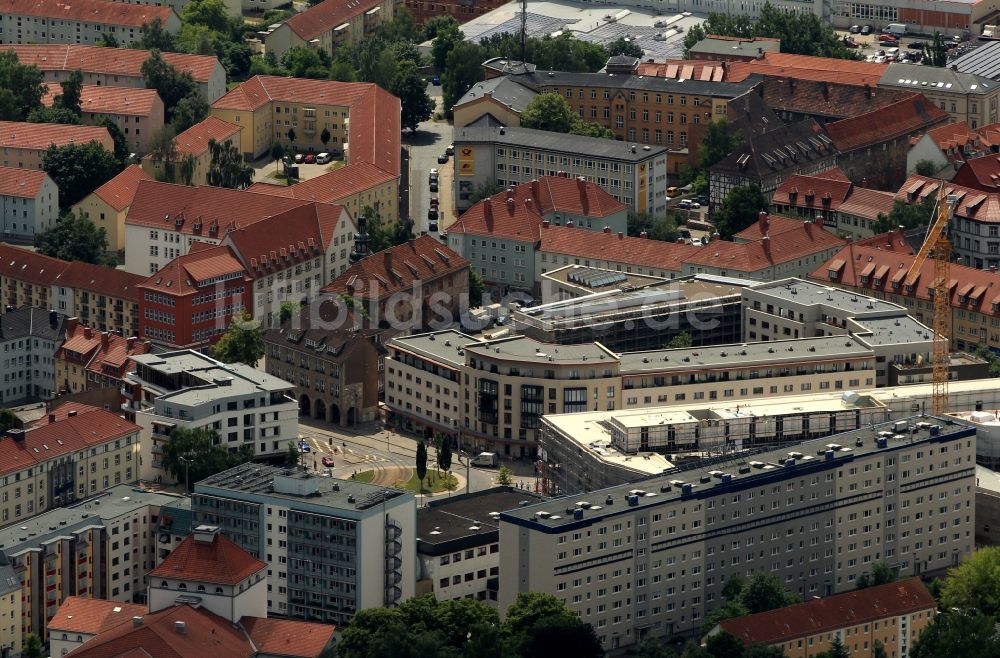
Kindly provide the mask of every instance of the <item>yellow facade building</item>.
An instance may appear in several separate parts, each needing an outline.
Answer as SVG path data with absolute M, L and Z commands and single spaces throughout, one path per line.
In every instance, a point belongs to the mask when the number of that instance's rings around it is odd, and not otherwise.
M 125 245 L 124 222 L 140 180 L 153 180 L 153 175 L 134 163 L 72 207 L 78 213 L 85 213 L 97 227 L 105 229 L 108 241 L 108 253 L 124 252 Z

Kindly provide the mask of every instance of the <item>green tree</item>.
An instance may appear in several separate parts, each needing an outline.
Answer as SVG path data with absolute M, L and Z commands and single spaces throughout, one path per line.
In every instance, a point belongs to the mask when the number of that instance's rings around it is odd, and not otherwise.
M 712 610 L 706 617 L 701 628 L 703 634 L 707 634 L 710 631 L 723 620 L 743 616 L 750 613 L 737 599 L 732 601 L 728 601 Z
M 105 255 L 109 246 L 105 228 L 96 226 L 85 213 L 69 211 L 62 214 L 54 226 L 35 235 L 35 246 L 38 253 L 69 261 L 78 261 L 102 265 L 109 264 Z
M 942 590 L 941 603 L 944 609 L 974 610 L 995 619 L 1000 618 L 1000 547 L 985 547 L 976 551 L 956 568 L 950 570 Z
M 319 79 L 327 79 L 329 75 L 329 68 L 331 64 L 330 56 L 325 50 L 296 46 L 286 51 L 281 60 L 282 65 L 292 77 Z
M 469 291 L 470 305 L 473 309 L 481 306 L 483 295 L 485 291 L 485 286 L 481 275 L 474 265 L 469 267 Z
M 61 93 L 55 96 L 53 100 L 53 104 L 66 110 L 80 117 L 82 110 L 81 106 L 82 98 L 83 73 L 78 69 L 71 72 L 66 80 L 61 83 Z
M 453 49 L 464 40 L 464 35 L 456 22 L 439 24 L 436 34 L 432 41 L 431 54 L 433 63 L 436 68 L 441 71 L 446 70 L 448 63 L 448 58 Z M 477 63 L 481 66 L 481 61 Z
M 905 230 L 911 229 L 928 225 L 933 215 L 935 202 L 933 195 L 929 195 L 922 201 L 911 205 L 901 201 L 895 201 L 892 211 L 887 216 L 880 213 L 877 218 L 872 224 L 872 229 L 876 234 L 887 232 L 901 226 Z
M 520 125 L 523 127 L 562 133 L 568 133 L 579 121 L 579 117 L 562 95 L 554 92 L 547 92 L 538 95 L 530 101 L 521 114 Z
M 214 347 L 214 357 L 225 363 L 240 362 L 255 368 L 258 362 L 264 355 L 265 350 L 261 332 L 260 322 L 252 319 L 245 309 L 241 315 L 232 317 L 229 328 L 222 336 Z
M 177 427 L 170 433 L 170 438 L 163 446 L 163 466 L 178 482 L 185 481 L 187 486 L 192 486 L 197 482 L 229 468 L 251 460 L 253 456 L 253 444 L 243 444 L 233 452 L 220 445 L 220 437 L 216 431 L 208 427 L 194 428 Z
M 204 98 L 198 93 L 194 93 L 184 97 L 177 103 L 173 110 L 172 121 L 173 128 L 178 134 L 184 131 L 207 118 L 209 109 L 208 105 Z
M 482 63 L 484 59 L 484 51 L 481 46 L 469 42 L 461 41 L 449 53 L 446 65 L 441 75 L 442 87 L 442 95 L 446 117 L 451 118 L 454 104 L 476 83 L 483 79 Z
M 706 643 L 706 648 L 713 658 L 743 658 L 744 654 L 744 645 L 737 637 L 725 631 L 708 636 Z
M 423 482 L 427 474 L 427 458 L 428 460 L 427 448 L 423 440 L 419 440 L 416 448 L 415 465 L 416 473 L 419 481 Z
M 210 149 L 211 159 L 207 176 L 208 185 L 233 189 L 244 189 L 251 184 L 254 174 L 254 169 L 245 163 L 238 145 L 231 143 L 220 143 L 211 138 L 208 144 Z
M 16 416 L 9 408 L 0 408 L 0 435 L 5 434 L 10 429 L 16 426 L 18 421 Z
M 192 0 L 184 6 L 180 17 L 183 23 L 203 25 L 212 30 L 222 33 L 229 34 L 229 15 L 225 3 L 221 0 Z
M 322 131 L 320 136 L 320 140 L 324 147 L 325 151 L 331 138 L 331 135 L 328 129 L 325 126 Z
M 178 166 L 178 174 L 180 181 L 183 185 L 189 186 L 193 185 L 193 180 L 197 162 L 193 154 L 185 154 L 181 159 Z
M 401 6 L 396 8 L 393 20 L 380 24 L 376 31 L 377 36 L 388 42 L 413 42 L 417 41 L 420 34 L 420 30 L 418 30 L 412 13 L 406 6 Z
M 149 155 L 153 160 L 157 168 L 156 173 L 157 179 L 163 182 L 174 183 L 177 175 L 176 168 L 178 157 L 175 135 L 172 126 L 166 125 L 153 135 L 149 143 Z
M 120 44 L 116 38 L 112 35 L 106 33 L 102 33 L 101 37 L 96 41 L 94 45 L 98 47 L 119 48 Z
M 677 658 L 676 653 L 664 644 L 662 640 L 649 633 L 632 649 L 626 655 L 630 658 Z
M 293 127 L 290 127 L 288 131 L 286 132 L 286 136 L 289 141 L 291 145 L 293 150 L 297 150 L 294 144 L 296 139 L 297 135 Z
M 328 79 L 341 82 L 357 82 L 356 70 L 352 64 L 340 59 L 335 59 L 331 64 Z
M 643 49 L 637 44 L 626 37 L 619 37 L 618 39 L 610 43 L 605 46 L 609 56 L 622 55 L 638 58 L 642 58 L 644 53 Z
M 684 348 L 691 347 L 693 343 L 692 338 L 689 332 L 685 331 L 674 336 L 667 344 L 667 349 Z M 728 580 L 726 586 L 726 588 L 730 586 L 732 582 L 738 582 L 739 577 L 735 577 Z M 723 593 L 725 597 L 725 589 Z M 727 599 L 731 597 L 726 596 Z
M 159 50 L 154 50 L 141 68 L 146 88 L 155 89 L 164 103 L 165 115 L 165 121 L 169 123 L 173 121 L 175 109 L 182 99 L 193 96 L 199 96 L 199 89 L 190 72 L 181 72 L 164 60 Z
M 146 50 L 154 50 L 172 52 L 176 51 L 176 44 L 175 37 L 170 33 L 164 29 L 161 18 L 155 18 L 152 22 L 143 24 L 140 30 L 141 38 L 136 44 L 136 47 Z
M 389 91 L 400 99 L 401 105 L 401 126 L 415 132 L 421 122 L 431 118 L 436 105 L 426 91 L 426 85 L 414 62 L 409 60 L 404 60 L 399 63 L 396 75 Z
M 112 138 L 114 149 L 113 154 L 116 161 L 121 168 L 127 167 L 130 154 L 129 146 L 122 130 L 114 121 L 109 118 L 105 118 L 98 125 L 105 127 Z
M 51 144 L 42 158 L 42 167 L 58 186 L 60 207 L 67 209 L 81 200 L 120 172 L 123 166 L 115 158 L 114 154 L 108 151 L 99 142 L 93 141 L 86 144 L 71 144 L 60 147 Z
M 738 575 L 733 575 L 727 579 L 722 591 L 723 597 L 728 601 L 738 601 L 743 592 L 747 588 L 747 583 L 746 579 Z M 690 347 L 690 334 L 687 335 L 688 340 L 686 346 L 681 338 L 687 331 L 675 337 L 679 343 L 676 347 Z
M 446 472 L 450 470 L 452 459 L 452 455 L 451 440 L 445 436 L 441 435 L 438 437 L 437 454 L 437 464 L 440 469 Z
M 923 176 L 931 177 L 935 175 L 939 168 L 937 164 L 930 160 L 922 159 L 916 163 L 915 170 L 916 173 Z
M 689 59 L 689 51 L 694 45 L 706 38 L 706 34 L 702 24 L 697 24 L 689 29 L 685 35 L 683 43 L 684 46 L 683 59 Z
M 296 468 L 299 464 L 301 452 L 293 441 L 288 441 L 285 462 L 287 467 Z
M 469 196 L 469 203 L 474 205 L 483 199 L 488 198 L 498 193 L 501 190 L 492 178 L 476 186 Z
M 1000 654 L 1000 636 L 997 632 L 994 618 L 990 616 L 974 610 L 947 611 L 938 615 L 932 624 L 924 629 L 911 647 L 909 654 L 911 658 L 939 658 L 955 656 L 976 656 L 976 658 L 997 658 Z
M 709 123 L 706 129 L 698 150 L 699 168 L 704 171 L 709 169 L 718 162 L 729 155 L 742 142 L 742 136 L 738 130 L 733 130 L 726 119 L 719 119 Z
M 831 647 L 827 653 L 830 658 L 850 658 L 850 655 L 847 649 L 843 643 L 839 635 L 835 635 L 831 643 Z
M 296 311 L 301 307 L 295 301 L 286 301 L 281 303 L 279 310 L 279 326 L 283 325 L 290 320 L 291 320 Z
M 559 599 L 550 594 L 532 592 L 518 594 L 516 601 L 508 610 L 503 626 L 509 637 L 509 654 L 523 658 L 538 658 L 561 654 L 595 658 L 604 655 L 592 626 L 586 624 Z
M 880 640 L 875 640 L 873 643 L 873 647 L 872 658 L 888 658 L 888 655 L 883 644 Z
M 502 486 L 512 486 L 514 482 L 512 470 L 505 464 L 500 467 L 496 480 L 496 484 Z
M 278 163 L 284 158 L 285 154 L 285 150 L 283 146 L 279 141 L 275 141 L 272 145 L 270 151 L 270 155 L 272 159 L 276 162 L 276 172 L 278 169 Z
M 81 119 L 79 115 L 62 107 L 56 106 L 47 107 L 45 106 L 37 106 L 27 117 L 27 121 L 31 123 L 51 123 L 73 125 L 81 124 Z
M 747 647 L 743 658 L 786 658 L 786 653 L 779 647 L 756 644 Z
M 437 15 L 429 18 L 423 25 L 422 41 L 430 41 L 435 39 L 441 30 L 453 26 L 458 29 L 458 23 L 455 18 L 449 15 Z
M 46 92 L 43 75 L 36 66 L 21 64 L 15 51 L 5 51 L 0 53 L 0 120 L 23 121 L 33 110 L 41 105 L 41 101 Z
M 716 223 L 717 229 L 723 239 L 729 240 L 735 234 L 753 224 L 758 218 L 760 212 L 768 210 L 769 202 L 758 186 L 754 185 L 734 187 L 725 198 L 721 212 L 716 216 Z
M 923 64 L 936 67 L 945 67 L 947 64 L 947 47 L 941 32 L 935 32 L 932 41 L 930 45 L 925 44 L 923 52 L 924 53 Z
M 24 641 L 21 655 L 25 658 L 41 658 L 43 651 L 43 644 L 40 638 L 33 633 L 29 633 L 24 637 Z
M 798 603 L 799 599 L 796 595 L 786 591 L 776 576 L 770 573 L 756 572 L 741 592 L 739 599 L 741 604 L 752 614 Z
M 573 134 L 590 137 L 609 139 L 613 139 L 613 134 L 611 130 L 597 123 L 586 123 L 581 120 L 574 125 L 569 132 Z

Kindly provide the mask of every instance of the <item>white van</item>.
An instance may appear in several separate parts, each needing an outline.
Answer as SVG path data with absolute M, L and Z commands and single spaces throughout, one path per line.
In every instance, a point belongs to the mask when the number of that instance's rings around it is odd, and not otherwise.
M 332 161 L 332 157 L 328 152 L 319 153 L 316 157 L 316 164 L 326 164 Z
M 896 36 L 904 36 L 907 32 L 907 28 L 906 24 L 896 23 L 891 23 L 886 26 L 883 32 L 895 35 Z
M 498 457 L 496 453 L 488 452 L 482 452 L 472 460 L 472 464 L 476 466 L 495 467 L 498 465 Z

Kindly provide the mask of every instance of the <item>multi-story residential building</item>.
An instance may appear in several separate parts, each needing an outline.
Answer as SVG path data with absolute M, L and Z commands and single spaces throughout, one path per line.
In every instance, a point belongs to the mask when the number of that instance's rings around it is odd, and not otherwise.
M 788 65 L 770 65 L 766 67 L 748 64 L 731 64 L 728 71 L 734 77 L 764 75 L 761 85 L 763 103 L 772 109 L 781 120 L 790 123 L 811 119 L 821 126 L 837 121 L 867 113 L 914 96 L 914 92 L 894 89 L 875 89 L 881 74 L 873 76 L 866 72 L 850 73 L 823 68 L 813 69 L 802 69 L 792 63 Z M 781 55 L 782 58 L 799 56 Z M 849 63 L 844 66 L 851 66 L 857 63 Z M 825 60 L 833 63 L 838 60 Z M 830 79 L 838 80 L 831 84 Z M 825 58 L 807 58 L 811 60 Z
M 378 407 L 383 351 L 380 331 L 372 329 L 356 329 L 352 327 L 324 328 L 321 321 L 307 313 L 300 322 L 295 318 L 282 327 L 266 331 L 263 336 L 266 353 L 266 367 L 269 374 L 283 379 L 295 385 L 295 395 L 302 415 L 332 423 L 343 427 L 373 420 L 380 416 Z
M 149 57 L 152 51 L 126 48 L 110 51 L 106 48 L 75 43 L 71 44 L 53 44 L 30 43 L 15 45 L 0 45 L 0 50 L 15 52 L 21 64 L 34 65 L 40 69 L 46 82 L 61 83 L 74 71 L 79 70 L 83 73 L 85 85 L 145 88 L 145 79 L 141 70 L 142 65 Z M 211 103 L 226 93 L 226 71 L 214 55 L 197 55 L 164 51 L 159 54 L 164 61 L 182 73 L 190 73 L 207 103 Z
M 162 444 L 168 441 L 172 430 L 177 427 L 192 429 L 206 427 L 219 433 L 219 444 L 231 450 L 250 444 L 256 456 L 272 456 L 286 451 L 287 443 L 297 437 L 298 407 L 291 384 L 243 364 L 223 364 L 195 351 L 176 351 L 157 354 L 148 354 L 132 357 L 137 369 L 125 376 L 123 411 L 141 427 L 142 447 L 142 480 L 169 477 L 162 464 Z
M 420 0 L 406 0 L 405 5 L 410 11 L 417 25 L 422 26 L 427 20 L 436 16 L 450 16 L 460 23 L 465 22 L 494 10 L 504 4 L 501 0 L 487 0 L 483 2 L 469 3 L 458 0 L 450 0 L 444 3 L 438 3 L 424 2 Z
M 489 489 L 431 501 L 417 510 L 416 520 L 418 568 L 416 590 L 417 595 L 433 594 L 438 601 L 470 598 L 496 606 L 500 563 L 499 548 L 499 511 L 516 507 L 526 500 L 539 501 L 540 497 L 530 492 L 510 487 L 497 487 Z
M 291 48 L 304 47 L 320 49 L 331 55 L 340 47 L 356 43 L 375 31 L 379 26 L 394 20 L 396 4 L 394 0 L 364 0 L 348 4 L 336 3 L 325 6 L 321 3 L 294 15 L 284 22 L 262 33 L 266 51 L 280 58 Z
M 146 614 L 148 609 L 147 605 L 111 600 L 88 598 L 70 595 L 60 605 L 57 613 L 48 623 L 50 655 L 60 657 L 70 652 L 91 640 L 103 631 L 107 631 L 127 623 L 131 623 L 134 617 Z
M 997 183 L 1000 166 L 998 166 L 996 154 L 986 154 L 978 157 L 970 157 L 960 163 L 956 163 L 957 170 L 951 178 L 952 184 L 985 192 L 992 193 L 1000 191 L 1000 187 Z
M 20 622 L 22 613 L 21 590 L 20 580 L 10 561 L 4 553 L 0 550 L 0 617 L 3 621 L 0 627 L 0 651 L 7 655 L 12 655 L 23 648 L 21 626 Z
M 180 28 L 180 20 L 173 8 L 162 6 L 151 6 L 104 0 L 83 0 L 72 4 L 56 5 L 29 0 L 10 0 L 0 18 L 0 44 L 69 44 L 74 43 L 95 44 L 106 35 L 110 35 L 126 48 L 142 40 L 141 27 L 159 19 L 165 31 L 176 35 Z
M 81 118 L 88 123 L 98 123 L 109 119 L 122 130 L 128 148 L 139 155 L 148 151 L 150 141 L 164 126 L 164 105 L 156 90 L 109 86 L 83 85 L 81 92 Z M 44 106 L 51 106 L 56 96 L 62 93 L 61 84 L 50 82 L 47 86 L 48 91 L 41 101 Z
M 131 356 L 149 353 L 152 345 L 147 341 L 141 341 L 133 337 L 126 338 L 109 332 L 99 332 L 78 323 L 77 318 L 71 318 L 67 321 L 65 341 L 55 354 L 56 363 L 55 388 L 56 393 L 77 393 L 88 390 L 107 388 L 120 389 L 126 370 L 131 369 Z
M 583 177 L 597 184 L 635 212 L 658 216 L 666 212 L 667 150 L 664 146 L 638 146 L 611 140 L 515 127 L 506 127 L 490 116 L 485 116 L 455 132 L 454 141 L 456 158 L 455 189 L 456 208 L 461 212 L 472 205 L 469 200 L 478 187 L 494 184 L 500 189 L 528 182 L 541 176 Z
M 398 176 L 401 170 L 400 141 L 400 100 L 375 85 L 368 83 L 349 83 L 268 76 L 254 76 L 213 103 L 210 114 L 230 123 L 242 125 L 241 148 L 245 159 L 252 160 L 268 152 L 275 141 L 290 149 L 328 152 L 352 164 L 367 162 L 394 176 Z M 324 129 L 330 132 L 330 140 L 325 144 L 321 139 Z M 293 127 L 295 138 L 293 143 L 287 135 Z
M 738 61 L 730 61 L 725 72 L 726 80 L 741 81 L 752 75 L 778 79 L 788 87 L 794 88 L 807 82 L 821 81 L 829 84 L 824 88 L 827 104 L 840 105 L 840 100 L 834 97 L 839 93 L 850 93 L 839 86 L 875 87 L 888 68 L 888 64 L 863 61 L 841 60 L 834 58 L 781 53 L 779 46 L 768 49 L 760 45 L 763 51 L 755 56 L 745 57 Z M 750 55 L 751 46 L 740 41 L 739 45 L 746 55 Z M 714 43 L 715 49 L 722 50 L 725 46 L 725 40 Z M 849 115 L 850 109 L 845 107 L 842 117 Z M 822 113 L 832 108 L 815 108 Z M 824 123 L 823 119 L 817 118 L 817 122 Z M 809 86 L 809 93 L 815 87 Z M 714 36 L 710 39 L 720 39 Z
M 145 278 L 119 270 L 77 261 L 70 262 L 41 255 L 26 249 L 0 244 L 0 294 L 4 304 L 16 307 L 30 306 L 45 309 L 55 308 L 61 314 L 78 317 L 81 322 L 99 331 L 112 331 L 127 336 L 137 335 L 139 330 L 139 294 L 137 286 Z
M 918 321 L 931 323 L 933 318 L 933 263 L 929 262 L 919 270 L 918 277 L 913 285 L 907 285 L 905 279 L 916 258 L 913 251 L 897 231 L 883 236 L 877 236 L 868 244 L 849 245 L 812 273 L 809 279 L 859 294 L 868 295 L 903 308 Z M 997 285 L 997 273 L 952 263 L 949 290 L 951 309 L 951 346 L 953 350 L 973 352 L 982 345 L 994 352 L 1000 352 L 1000 297 L 990 291 Z
M 925 628 L 932 624 L 937 612 L 937 602 L 918 577 L 839 594 L 765 612 L 724 620 L 708 633 L 709 637 L 721 632 L 731 633 L 746 646 L 761 645 L 777 648 L 790 658 L 804 658 L 831 649 L 835 637 L 851 654 L 860 654 L 880 644 L 887 655 L 904 657 Z
M 925 416 L 865 428 L 779 450 L 739 456 L 707 466 L 671 471 L 639 483 L 604 489 L 589 500 L 566 498 L 500 512 L 500 611 L 505 611 L 522 591 L 547 592 L 561 598 L 593 628 L 606 649 L 625 649 L 647 634 L 663 638 L 698 629 L 711 611 L 723 603 L 722 590 L 728 578 L 768 570 L 787 588 L 806 597 L 855 590 L 857 581 L 879 561 L 888 561 L 902 576 L 942 573 L 973 552 L 974 429 L 948 420 Z M 934 478 L 923 476 L 934 466 Z M 923 519 L 933 513 L 933 525 Z
M 768 341 L 805 338 L 816 336 L 850 336 L 874 352 L 876 364 L 876 385 L 885 386 L 888 382 L 889 365 L 895 363 L 907 365 L 925 362 L 930 358 L 934 337 L 932 330 L 908 314 L 903 306 L 801 279 L 787 279 L 743 288 L 744 312 L 744 338 L 750 341 Z M 876 275 L 884 278 L 886 274 L 880 268 Z M 853 386 L 845 383 L 846 389 Z
M 209 185 L 207 177 L 211 161 L 210 143 L 213 139 L 216 143 L 227 146 L 240 143 L 239 137 L 242 127 L 211 116 L 175 136 L 176 157 L 175 168 L 178 162 L 189 156 L 195 159 L 191 183 L 198 186 Z M 151 154 L 144 157 L 144 164 L 152 171 L 160 174 L 164 171 L 163 163 Z
M 413 493 L 345 480 L 320 477 L 312 473 L 263 465 L 244 464 L 196 483 L 193 504 L 195 523 L 218 525 L 227 537 L 249 553 L 267 562 L 267 612 L 294 618 L 307 618 L 340 625 L 348 623 L 355 612 L 366 608 L 392 606 L 413 595 L 416 576 L 416 507 Z
M 3 167 L 11 167 L 42 170 L 43 157 L 48 148 L 53 145 L 59 147 L 73 144 L 82 145 L 95 141 L 110 152 L 114 151 L 113 141 L 106 128 L 99 126 L 69 125 L 59 124 L 0 121 L 0 149 L 2 149 Z
M 154 180 L 154 176 L 144 170 L 138 164 L 132 164 L 72 207 L 74 211 L 84 213 L 99 228 L 104 228 L 108 241 L 108 251 L 117 255 L 125 255 L 125 220 L 138 188 L 139 180 Z
M 18 309 L 8 308 L 0 316 L 0 343 L 3 347 L 2 367 L 3 382 L 0 388 L 0 401 L 7 407 L 29 401 L 47 400 L 56 394 L 56 354 L 65 337 L 67 327 L 65 316 L 55 312 L 33 307 L 23 307 Z
M 965 73 L 951 67 L 930 67 L 914 70 L 904 63 L 890 63 L 881 80 L 878 87 L 909 90 L 922 94 L 940 109 L 948 113 L 953 121 L 965 122 L 971 129 L 998 122 L 998 101 L 1000 97 L 1000 90 L 989 78 L 975 74 Z
M 452 326 L 473 304 L 468 301 L 469 291 L 470 262 L 432 236 L 424 235 L 407 242 L 361 258 L 323 288 L 323 292 L 332 303 L 343 297 L 350 297 L 365 310 L 374 327 L 384 322 L 399 330 L 411 330 L 432 327 Z
M 797 216 L 835 233 L 842 238 L 853 240 L 871 237 L 876 223 L 880 216 L 888 216 L 894 206 L 894 194 L 855 186 L 838 167 L 809 176 L 794 175 L 785 180 L 771 196 L 772 209 L 777 213 Z M 772 223 L 779 222 L 782 218 L 774 217 Z
M 907 155 L 907 176 L 915 173 L 917 164 L 924 161 L 933 163 L 940 178 L 949 179 L 967 160 L 989 154 L 993 149 L 993 141 L 990 137 L 993 125 L 983 125 L 981 130 L 972 130 L 966 121 L 949 123 L 931 130 L 918 139 L 911 147 Z
M 0 168 L 0 239 L 7 241 L 33 243 L 34 236 L 52 227 L 58 219 L 58 188 L 52 179 L 44 172 L 4 166 Z
M 487 79 L 476 83 L 458 100 L 453 108 L 453 124 L 456 129 L 466 126 L 485 116 L 491 116 L 503 125 L 511 127 L 520 126 L 520 116 L 529 103 L 537 96 L 536 92 L 507 77 L 509 61 L 502 58 L 494 58 L 484 62 Z M 534 65 L 517 62 L 518 67 L 529 67 L 534 71 Z
M 527 183 L 523 183 L 479 202 L 463 214 L 448 230 L 448 246 L 478 267 L 483 280 L 493 288 L 531 290 L 537 285 L 535 251 L 548 224 L 571 226 L 587 230 L 588 235 L 608 227 L 609 231 L 623 233 L 627 227 L 627 207 L 596 184 L 580 178 L 572 179 L 555 176 L 545 176 Z

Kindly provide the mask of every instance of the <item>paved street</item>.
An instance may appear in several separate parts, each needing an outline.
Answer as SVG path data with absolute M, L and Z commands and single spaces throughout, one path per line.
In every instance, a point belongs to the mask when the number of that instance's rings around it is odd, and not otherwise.
M 410 215 L 415 222 L 414 233 L 418 235 L 428 230 L 428 221 L 427 214 L 432 196 L 438 196 L 444 217 L 438 220 L 440 231 L 455 220 L 452 183 L 453 179 L 453 158 L 446 164 L 438 164 L 437 159 L 452 142 L 453 131 L 451 125 L 443 121 L 437 122 L 429 120 L 419 125 L 418 131 L 414 134 L 404 130 L 403 142 L 410 153 Z M 429 192 L 428 181 L 428 173 L 433 167 L 440 171 L 439 192 L 435 195 Z M 428 85 L 428 92 L 437 104 L 437 111 L 443 111 L 440 86 Z

